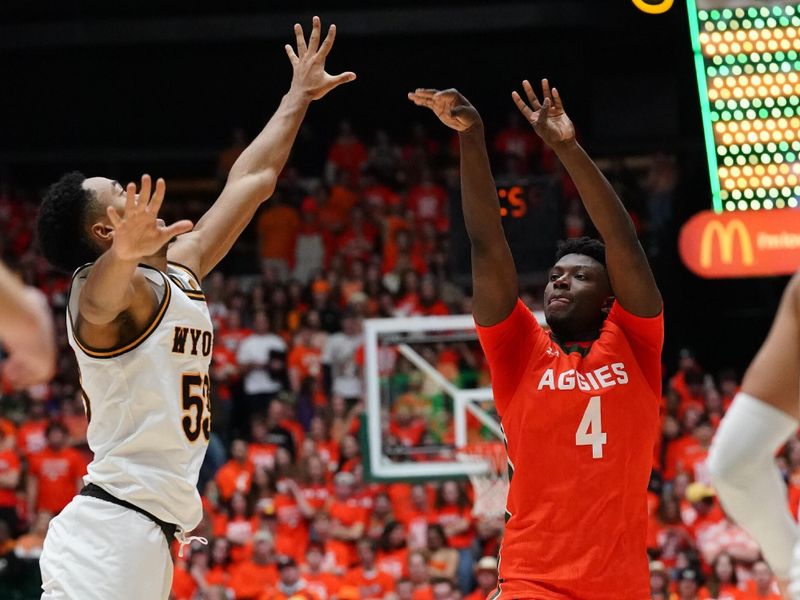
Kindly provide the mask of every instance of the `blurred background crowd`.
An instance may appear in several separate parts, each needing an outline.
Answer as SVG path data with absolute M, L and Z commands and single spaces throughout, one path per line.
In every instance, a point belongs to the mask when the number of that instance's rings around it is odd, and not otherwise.
M 262 207 L 235 254 L 203 283 L 215 327 L 212 373 L 213 436 L 200 481 L 206 516 L 195 534 L 207 537 L 210 545 L 195 544 L 175 565 L 174 599 L 223 598 L 262 600 L 281 597 L 438 599 L 484 597 L 496 586 L 496 558 L 503 522 L 472 515 L 473 492 L 465 481 L 377 484 L 365 480 L 359 435 L 364 406 L 362 328 L 364 318 L 470 313 L 470 290 L 453 282 L 449 268 L 451 212 L 449 198 L 457 192 L 458 144 L 415 127 L 409 139 L 396 141 L 381 131 L 359 135 L 343 120 L 324 154 L 307 156 L 319 143 L 301 140 L 274 198 Z M 60 358 L 54 381 L 18 394 L 5 389 L 0 402 L 0 586 L 7 598 L 36 597 L 38 555 L 49 520 L 70 501 L 90 460 L 82 396 L 73 354 L 66 344 L 64 312 L 70 277 L 51 271 L 37 253 L 33 232 L 38 190 L 23 191 L 5 181 L 0 199 L 1 254 L 27 282 L 45 291 L 57 316 Z M 661 437 L 651 483 L 649 547 L 654 598 L 776 598 L 771 576 L 753 539 L 726 518 L 711 488 L 705 464 L 712 435 L 738 387 L 739 374 L 730 369 L 707 373 L 690 349 L 666 358 Z M 610 162 L 612 176 L 629 208 L 646 247 L 656 261 L 664 230 L 670 224 L 678 171 L 673 159 L 658 155 L 631 169 Z M 592 234 L 573 186 L 523 123 L 510 115 L 505 128 L 490 133 L 494 161 L 512 174 L 539 173 L 558 179 L 563 236 Z M 399 402 L 386 426 L 386 438 L 407 447 L 452 443 L 452 426 L 436 399 L 410 377 L 400 378 L 400 393 L 414 394 L 414 401 Z M 489 383 L 488 368 L 476 347 L 427 349 L 429 360 L 461 386 L 475 386 Z M 800 439 L 794 439 L 780 457 L 795 514 L 800 497 Z M 238 129 L 219 157 L 217 186 L 244 146 L 246 134 Z M 165 219 L 205 206 L 200 202 L 169 205 Z M 540 308 L 542 289 L 532 285 L 522 295 L 532 309 Z M 411 372 L 404 359 L 395 357 L 387 378 Z

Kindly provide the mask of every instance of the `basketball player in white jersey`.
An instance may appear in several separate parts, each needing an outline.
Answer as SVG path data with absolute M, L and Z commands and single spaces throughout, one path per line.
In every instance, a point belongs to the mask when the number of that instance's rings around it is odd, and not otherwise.
M 792 278 L 784 292 L 777 314 L 767 338 L 745 374 L 741 390 L 723 419 L 710 450 L 709 469 L 723 507 L 760 545 L 764 556 L 778 579 L 785 597 L 800 600 L 800 537 L 795 515 L 791 515 L 788 507 L 786 486 L 774 458 L 776 453 L 797 430 L 800 423 L 800 272 Z
M 172 576 L 169 542 L 175 537 L 188 544 L 186 536 L 201 521 L 202 507 L 196 484 L 210 434 L 209 367 L 212 345 L 212 326 L 200 282 L 226 254 L 262 202 L 271 195 L 310 102 L 356 77 L 350 71 L 334 77 L 325 72 L 325 61 L 336 35 L 332 25 L 322 44 L 320 20 L 315 16 L 308 45 L 300 25 L 295 25 L 297 53 L 285 46 L 294 71 L 290 89 L 267 125 L 234 164 L 220 197 L 194 228 L 188 220 L 166 226 L 157 216 L 165 196 L 165 183 L 160 178 L 153 187 L 149 176 L 143 175 L 138 195 L 134 183 L 124 188 L 112 180 L 71 173 L 54 185 L 42 204 L 38 225 L 42 253 L 56 266 L 76 270 L 69 298 L 67 322 L 70 343 L 77 357 L 89 420 L 88 441 L 94 455 L 82 492 L 51 523 L 41 559 L 44 600 L 155 600 L 168 598 Z

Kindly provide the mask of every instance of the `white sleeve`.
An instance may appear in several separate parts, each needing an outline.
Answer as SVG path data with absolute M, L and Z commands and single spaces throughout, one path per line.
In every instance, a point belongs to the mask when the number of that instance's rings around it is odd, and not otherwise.
M 724 418 L 711 446 L 708 464 L 712 479 L 722 504 L 727 513 L 759 543 L 764 557 L 779 578 L 788 578 L 793 550 L 798 538 L 798 528 L 788 509 L 786 485 L 774 460 L 775 454 L 798 427 L 798 422 L 785 413 L 747 394 L 739 393 Z

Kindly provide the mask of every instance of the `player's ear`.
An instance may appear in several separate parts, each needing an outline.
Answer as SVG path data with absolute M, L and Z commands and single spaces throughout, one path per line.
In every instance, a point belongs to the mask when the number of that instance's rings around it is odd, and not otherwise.
M 602 312 L 607 315 L 609 314 L 612 308 L 615 298 L 613 295 L 611 295 L 607 297 L 602 309 Z
M 90 226 L 90 234 L 93 239 L 102 244 L 110 244 L 113 240 L 113 228 L 108 222 L 98 221 Z

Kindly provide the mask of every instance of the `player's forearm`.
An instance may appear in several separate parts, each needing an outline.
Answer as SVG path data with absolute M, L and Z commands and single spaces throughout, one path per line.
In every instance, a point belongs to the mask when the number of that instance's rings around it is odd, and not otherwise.
M 133 279 L 139 261 L 118 258 L 110 248 L 94 264 L 83 288 L 80 295 L 79 310 L 82 317 L 92 323 L 100 325 L 109 323 L 129 307 L 135 293 Z
M 492 326 L 504 320 L 512 311 L 517 298 L 518 286 L 514 262 L 502 226 L 498 196 L 492 175 L 482 125 L 477 125 L 460 135 L 462 204 L 467 233 L 470 237 L 473 281 L 473 311 L 476 321 L 482 326 Z
M 278 176 L 288 159 L 290 152 L 311 100 L 308 96 L 291 89 L 284 95 L 278 108 L 263 130 L 242 153 L 232 167 L 228 177 L 228 183 L 244 177 L 257 176 L 263 179 L 264 190 L 272 191 Z
M 460 144 L 460 166 L 462 205 L 466 229 L 473 247 L 479 249 L 495 247 L 506 242 L 501 222 L 499 202 L 486 147 L 483 126 L 479 124 L 459 134 Z

